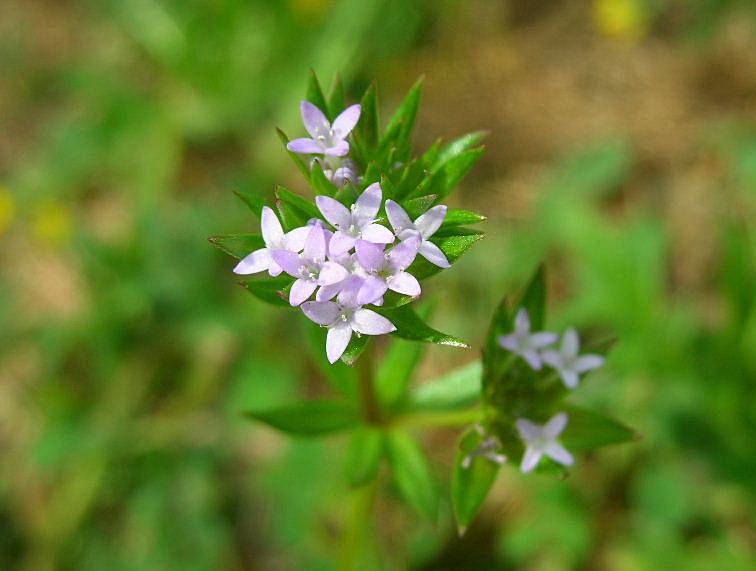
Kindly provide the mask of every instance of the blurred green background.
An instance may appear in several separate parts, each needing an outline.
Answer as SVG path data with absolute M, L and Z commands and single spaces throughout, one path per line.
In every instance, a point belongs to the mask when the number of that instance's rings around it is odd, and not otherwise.
M 496 301 L 520 286 L 540 259 L 551 267 L 552 325 L 613 330 L 621 339 L 606 368 L 582 386 L 580 398 L 630 423 L 645 436 L 640 442 L 582 457 L 566 482 L 504 470 L 483 512 L 462 541 L 456 538 L 447 507 L 437 528 L 416 521 L 385 481 L 374 528 L 383 568 L 424 570 L 579 569 L 630 571 L 650 569 L 756 569 L 756 5 L 750 0 L 421 0 L 2 0 L 0 15 L 0 570 L 329 570 L 337 562 L 346 510 L 342 439 L 293 441 L 242 419 L 244 409 L 328 390 L 309 354 L 300 316 L 268 308 L 234 284 L 233 261 L 209 246 L 207 235 L 254 230 L 255 221 L 231 192 L 240 188 L 270 196 L 275 182 L 303 192 L 306 187 L 279 146 L 274 127 L 299 134 L 298 106 L 310 67 L 328 84 L 339 71 L 354 101 L 373 78 L 379 82 L 385 117 L 419 74 L 427 78 L 416 143 L 420 147 L 473 130 L 489 130 L 486 155 L 454 201 L 488 215 L 487 238 L 450 271 L 428 283 L 427 297 L 444 295 L 433 324 L 473 342 L 473 352 L 431 347 L 420 369 L 425 380 L 475 359 Z M 447 485 L 456 432 L 440 430 L 425 440 L 440 482 Z

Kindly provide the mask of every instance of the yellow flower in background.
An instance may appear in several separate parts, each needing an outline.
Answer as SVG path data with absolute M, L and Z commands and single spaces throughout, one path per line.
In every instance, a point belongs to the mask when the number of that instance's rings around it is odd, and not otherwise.
M 15 203 L 13 198 L 9 191 L 5 188 L 0 186 L 0 234 L 2 234 L 11 224 L 15 215 Z
M 31 226 L 33 235 L 40 241 L 50 246 L 57 247 L 65 246 L 70 240 L 73 232 L 73 218 L 70 208 L 59 202 L 55 201 L 48 201 L 39 205 L 33 213 Z
M 636 40 L 645 34 L 647 22 L 647 16 L 643 0 L 594 0 L 594 19 L 599 30 L 607 36 L 630 40 Z

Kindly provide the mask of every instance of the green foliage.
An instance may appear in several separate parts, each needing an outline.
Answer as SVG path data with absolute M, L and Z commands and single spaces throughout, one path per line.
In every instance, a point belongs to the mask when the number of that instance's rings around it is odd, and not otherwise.
M 346 477 L 351 486 L 357 487 L 366 485 L 376 477 L 384 451 L 384 435 L 381 431 L 371 427 L 360 427 L 353 432 L 346 455 L 345 462 Z
M 321 400 L 292 404 L 264 410 L 248 411 L 247 416 L 288 434 L 303 436 L 316 436 L 341 431 L 356 425 L 358 421 L 357 411 L 350 405 L 334 401 Z
M 426 518 L 431 522 L 435 522 L 438 508 L 438 496 L 424 452 L 411 436 L 403 432 L 394 431 L 388 434 L 386 440 L 386 452 L 392 466 L 395 482 L 399 491 L 407 503 L 419 514 Z

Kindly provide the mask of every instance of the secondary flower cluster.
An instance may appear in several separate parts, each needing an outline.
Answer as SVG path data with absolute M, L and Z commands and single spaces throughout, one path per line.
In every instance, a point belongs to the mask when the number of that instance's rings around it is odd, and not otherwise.
M 417 279 L 406 271 L 418 254 L 440 267 L 450 267 L 444 252 L 428 240 L 438 229 L 446 216 L 447 206 L 435 206 L 413 221 L 398 203 L 388 199 L 383 203 L 381 186 L 376 183 L 369 185 L 350 208 L 327 196 L 317 196 L 315 202 L 323 218 L 311 219 L 307 225 L 285 233 L 273 209 L 264 206 L 261 217 L 261 230 L 265 247 L 250 253 L 234 269 L 235 273 L 244 275 L 266 271 L 273 277 L 284 272 L 295 279 L 288 294 L 291 306 L 299 306 L 309 319 L 328 329 L 326 349 L 328 359 L 332 364 L 343 355 L 353 335 L 382 335 L 394 331 L 395 327 L 389 320 L 365 305 L 381 306 L 388 290 L 412 297 L 420 296 L 421 287 Z M 375 222 L 383 205 L 391 228 Z
M 541 370 L 544 363 L 557 371 L 565 385 L 571 390 L 577 387 L 580 375 L 603 365 L 605 359 L 601 356 L 592 354 L 579 355 L 579 338 L 575 329 L 570 328 L 564 333 L 558 350 L 548 348 L 558 341 L 559 337 L 555 332 L 531 332 L 530 317 L 524 308 L 520 308 L 515 318 L 515 327 L 513 332 L 499 337 L 499 344 L 505 349 L 521 357 L 535 370 Z M 537 466 L 544 455 L 563 465 L 572 465 L 574 460 L 571 454 L 558 442 L 558 438 L 567 426 L 568 414 L 560 411 L 542 426 L 522 417 L 516 421 L 517 430 L 526 447 L 521 464 L 521 470 L 525 473 L 529 472 Z M 488 437 L 480 448 L 466 457 L 463 467 L 468 467 L 474 456 L 483 456 L 494 462 L 501 464 L 506 458 L 497 453 L 498 443 L 494 437 Z
M 324 175 L 337 187 L 341 188 L 348 182 L 359 184 L 361 180 L 358 174 L 356 165 L 348 156 L 350 148 L 349 143 L 346 139 L 358 122 L 361 112 L 361 106 L 357 104 L 351 106 L 344 110 L 331 124 L 320 109 L 308 101 L 301 101 L 300 110 L 303 123 L 311 138 L 300 138 L 290 141 L 287 145 L 288 150 L 295 153 L 309 155 L 317 155 L 310 161 L 310 169 L 316 161 L 322 165 Z

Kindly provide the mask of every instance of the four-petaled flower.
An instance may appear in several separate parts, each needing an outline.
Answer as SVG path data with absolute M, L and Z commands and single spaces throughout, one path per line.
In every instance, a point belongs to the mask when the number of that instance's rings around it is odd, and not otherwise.
M 298 306 L 310 297 L 318 286 L 329 286 L 343 281 L 348 275 L 347 271 L 342 265 L 326 259 L 327 253 L 326 235 L 324 229 L 318 223 L 307 227 L 309 231 L 302 254 L 281 250 L 272 251 L 272 256 L 276 263 L 282 267 L 285 272 L 293 277 L 297 278 L 291 288 L 289 301 L 292 306 Z
M 568 417 L 566 413 L 562 412 L 552 417 L 544 426 L 538 425 L 527 419 L 517 419 L 516 426 L 519 434 L 526 446 L 521 465 L 521 471 L 526 474 L 536 467 L 544 455 L 565 466 L 572 465 L 574 460 L 571 454 L 557 441 L 557 437 L 561 434 L 567 425 Z
M 575 329 L 571 328 L 564 333 L 559 350 L 545 350 L 541 352 L 541 358 L 543 362 L 557 370 L 567 388 L 574 389 L 578 384 L 580 374 L 599 368 L 604 364 L 604 357 L 592 354 L 579 355 L 580 342 L 578 334 Z
M 418 217 L 413 223 L 404 209 L 397 203 L 391 200 L 386 200 L 386 207 L 387 215 L 396 235 L 399 240 L 404 240 L 411 236 L 419 236 L 421 240 L 419 254 L 435 265 L 444 268 L 451 267 L 442 249 L 428 239 L 438 230 L 446 216 L 447 210 L 446 205 L 436 205 Z
M 499 337 L 499 344 L 504 348 L 520 356 L 527 361 L 530 366 L 535 370 L 540 370 L 542 366 L 541 356 L 539 350 L 554 343 L 558 338 L 557 334 L 549 332 L 542 332 L 530 333 L 531 323 L 527 312 L 524 308 L 520 308 L 515 319 L 515 328 L 513 333 Z
M 388 244 L 393 242 L 395 238 L 392 232 L 384 226 L 374 223 L 380 209 L 382 198 L 382 192 L 379 183 L 374 183 L 367 187 L 350 209 L 331 197 L 325 196 L 317 196 L 315 200 L 318 208 L 325 218 L 336 230 L 329 246 L 330 252 L 333 256 L 338 256 L 347 252 L 354 247 L 357 240 L 362 239 L 369 242 L 381 244 Z
M 363 240 L 358 240 L 355 247 L 357 259 L 361 267 L 367 274 L 357 297 L 357 303 L 362 304 L 374 303 L 382 297 L 388 289 L 404 295 L 415 297 L 421 294 L 421 287 L 417 279 L 404 270 L 414 262 L 420 243 L 419 238 L 413 236 L 393 247 L 388 253 L 384 253 L 383 247 Z
M 237 274 L 246 275 L 268 270 L 269 274 L 274 277 L 280 275 L 283 271 L 279 264 L 272 257 L 272 252 L 278 250 L 296 253 L 303 249 L 309 231 L 308 227 L 299 227 L 285 234 L 278 218 L 271 208 L 263 206 L 261 217 L 261 231 L 266 247 L 254 251 L 241 260 L 232 271 Z
M 396 330 L 395 326 L 387 319 L 374 311 L 364 308 L 356 302 L 356 296 L 361 280 L 355 276 L 348 279 L 355 282 L 344 288 L 337 298 L 338 303 L 329 301 L 309 301 L 302 304 L 302 310 L 309 319 L 322 326 L 328 327 L 326 346 L 326 354 L 329 362 L 334 363 L 342 356 L 348 345 L 353 333 L 368 335 L 381 335 L 390 333 Z
M 303 154 L 320 154 L 337 157 L 343 157 L 349 153 L 349 144 L 345 139 L 353 129 L 359 120 L 361 109 L 359 104 L 352 105 L 343 111 L 331 124 L 320 109 L 308 101 L 302 101 L 300 106 L 302 121 L 311 138 L 300 138 L 290 141 L 287 145 L 287 149 L 293 152 Z

